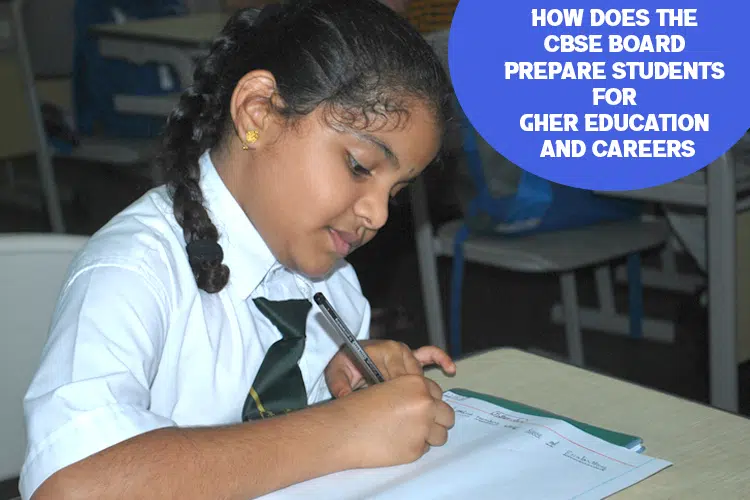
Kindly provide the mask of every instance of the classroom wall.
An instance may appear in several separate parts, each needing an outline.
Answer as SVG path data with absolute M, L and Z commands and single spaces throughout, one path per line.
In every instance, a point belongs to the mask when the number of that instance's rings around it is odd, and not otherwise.
M 13 58 L 2 55 L 0 59 L 0 117 L 0 159 L 16 157 L 30 154 L 34 152 L 35 146 L 31 119 L 29 113 L 28 102 L 20 70 L 16 62 Z M 72 111 L 72 100 L 71 81 L 69 77 L 41 78 L 36 83 L 38 95 L 40 102 L 50 102 L 60 107 L 68 113 Z
M 31 133 L 32 127 L 24 92 L 23 80 L 16 61 L 8 55 L 2 54 L 0 58 L 0 112 L 0 158 L 15 157 L 30 154 L 34 149 L 33 135 Z
M 26 0 L 24 4 L 23 14 L 25 34 L 32 66 L 36 75 L 50 76 L 67 75 L 72 74 L 74 37 L 74 25 L 73 12 L 76 0 Z

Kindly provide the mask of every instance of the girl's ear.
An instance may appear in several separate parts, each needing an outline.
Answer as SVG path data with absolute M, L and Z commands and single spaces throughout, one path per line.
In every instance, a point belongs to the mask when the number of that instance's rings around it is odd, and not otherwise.
M 270 72 L 263 70 L 256 70 L 248 73 L 240 79 L 234 90 L 230 103 L 230 112 L 236 135 L 236 141 L 242 149 L 258 149 L 273 141 L 278 135 L 280 125 L 274 104 L 278 105 L 278 98 L 275 78 Z

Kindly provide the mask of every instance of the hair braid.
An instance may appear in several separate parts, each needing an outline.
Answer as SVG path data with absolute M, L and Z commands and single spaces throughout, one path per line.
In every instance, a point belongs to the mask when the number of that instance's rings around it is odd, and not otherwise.
M 222 33 L 214 42 L 208 55 L 198 64 L 194 74 L 194 83 L 184 91 L 177 105 L 168 118 L 162 141 L 162 149 L 157 159 L 158 165 L 165 174 L 169 192 L 172 198 L 174 214 L 183 231 L 189 259 L 198 287 L 210 293 L 217 293 L 227 284 L 230 270 L 223 262 L 223 253 L 218 243 L 219 234 L 204 205 L 204 199 L 200 184 L 199 158 L 203 152 L 215 146 L 221 137 L 225 120 L 226 104 L 223 97 L 226 93 L 222 80 L 222 72 L 233 57 L 242 40 L 236 40 L 237 35 L 244 36 L 252 29 L 254 14 L 243 10 L 230 20 Z M 195 252 L 191 246 L 193 242 L 210 242 L 217 251 L 208 254 Z

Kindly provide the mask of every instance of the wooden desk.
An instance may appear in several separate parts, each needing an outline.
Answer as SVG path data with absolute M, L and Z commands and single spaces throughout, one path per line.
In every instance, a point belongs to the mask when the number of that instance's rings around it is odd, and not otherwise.
M 562 363 L 513 349 L 499 349 L 466 358 L 458 362 L 457 376 L 451 378 L 443 376 L 440 372 L 431 370 L 427 374 L 444 389 L 465 388 L 495 395 L 535 406 L 585 422 L 643 437 L 647 455 L 669 460 L 673 466 L 615 495 L 616 499 L 737 499 L 750 497 L 750 420 L 718 409 L 698 404 Z

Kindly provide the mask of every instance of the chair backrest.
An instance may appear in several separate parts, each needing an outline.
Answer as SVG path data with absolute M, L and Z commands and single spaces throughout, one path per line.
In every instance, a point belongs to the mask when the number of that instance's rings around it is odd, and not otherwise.
M 0 234 L 0 460 L 0 481 L 18 475 L 26 452 L 25 428 L 22 401 L 39 363 L 40 356 L 48 335 L 51 319 L 64 280 L 73 257 L 83 246 L 88 238 L 83 236 L 51 234 Z

